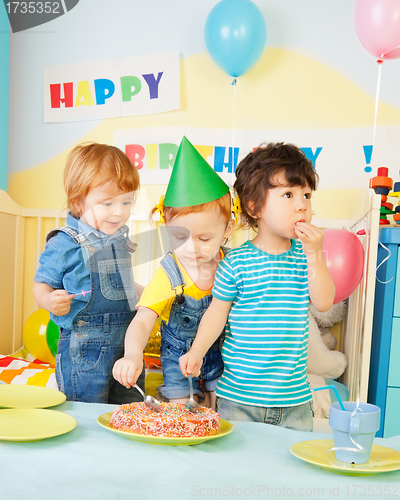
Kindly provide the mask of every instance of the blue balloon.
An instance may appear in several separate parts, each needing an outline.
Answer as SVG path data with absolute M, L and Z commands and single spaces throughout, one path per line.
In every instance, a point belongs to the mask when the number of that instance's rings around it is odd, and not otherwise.
M 259 58 L 264 48 L 266 40 L 266 26 L 264 18 L 259 8 L 251 0 L 222 0 L 213 7 L 208 16 L 205 25 L 205 41 L 207 49 L 214 61 L 229 75 L 233 77 L 241 76 L 253 66 Z

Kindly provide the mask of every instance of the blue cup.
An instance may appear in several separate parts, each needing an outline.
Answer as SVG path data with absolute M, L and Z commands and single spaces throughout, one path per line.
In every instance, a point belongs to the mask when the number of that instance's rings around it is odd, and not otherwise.
M 338 403 L 330 404 L 329 423 L 332 429 L 334 444 L 335 448 L 340 448 L 335 450 L 336 459 L 342 462 L 352 464 L 363 464 L 368 463 L 375 434 L 379 430 L 380 424 L 380 408 L 372 404 L 366 403 L 359 403 L 356 412 L 357 402 L 344 402 L 345 411 L 343 411 Z

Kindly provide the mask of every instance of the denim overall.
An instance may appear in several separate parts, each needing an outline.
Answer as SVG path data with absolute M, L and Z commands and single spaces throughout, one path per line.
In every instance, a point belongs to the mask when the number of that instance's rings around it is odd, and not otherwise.
M 82 231 L 69 227 L 58 229 L 49 233 L 47 240 L 61 230 L 82 247 L 90 273 L 91 291 L 86 307 L 75 316 L 71 330 L 61 328 L 56 358 L 56 378 L 60 391 L 67 395 L 67 400 L 102 403 L 121 404 L 143 400 L 136 388 L 127 389 L 112 377 L 113 364 L 124 355 L 124 342 L 126 330 L 135 314 L 136 295 L 130 254 L 136 249 L 136 245 L 130 241 L 128 237 L 116 239 L 109 245 L 93 247 Z M 137 382 L 144 389 L 144 368 Z
M 212 295 L 197 299 L 184 294 L 185 281 L 179 268 L 170 251 L 160 263 L 168 277 L 175 295 L 168 322 L 161 321 L 161 353 L 160 357 L 163 374 L 163 385 L 157 388 L 161 395 L 168 399 L 178 399 L 190 396 L 188 379 L 182 375 L 179 366 L 179 358 L 189 350 L 197 333 L 201 318 L 211 303 Z M 221 353 L 221 348 L 224 337 L 223 332 L 210 348 L 203 360 L 200 377 L 193 378 L 193 393 L 204 397 L 200 385 L 200 379 L 207 390 L 214 390 L 218 380 L 223 371 L 223 363 Z M 181 289 L 181 293 L 177 294 L 177 288 Z

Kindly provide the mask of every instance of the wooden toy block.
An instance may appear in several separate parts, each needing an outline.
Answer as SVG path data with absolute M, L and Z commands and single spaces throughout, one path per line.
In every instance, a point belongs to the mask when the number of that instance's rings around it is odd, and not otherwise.
M 391 203 L 382 202 L 381 205 L 383 207 L 387 208 L 389 210 L 393 210 L 393 204 Z
M 380 210 L 381 217 L 383 215 L 387 216 L 385 215 L 388 215 L 396 213 L 392 210 L 390 210 L 384 207 L 381 207 Z
M 377 170 L 377 175 L 380 176 L 388 177 L 389 169 L 386 167 L 379 167 Z
M 393 186 L 393 182 L 392 178 L 380 176 L 379 176 L 371 178 L 370 181 L 370 187 L 374 189 L 377 188 L 386 188 L 390 190 L 391 190 Z
M 376 194 L 384 195 L 388 195 L 390 190 L 389 188 L 377 187 L 375 188 L 374 189 Z

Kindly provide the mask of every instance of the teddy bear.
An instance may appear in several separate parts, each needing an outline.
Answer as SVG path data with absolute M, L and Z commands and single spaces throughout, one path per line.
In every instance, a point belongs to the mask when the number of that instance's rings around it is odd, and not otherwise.
M 347 358 L 344 353 L 334 350 L 337 344 L 337 340 L 329 328 L 338 322 L 342 321 L 347 312 L 347 303 L 343 301 L 333 305 L 327 312 L 318 312 L 311 303 L 309 309 L 309 334 L 308 357 L 307 372 L 312 374 L 331 379 L 337 379 L 345 370 L 347 366 Z
M 310 303 L 309 312 L 309 334 L 308 353 L 307 374 L 311 389 L 327 385 L 326 379 L 337 379 L 346 369 L 348 362 L 345 354 L 334 350 L 337 343 L 337 339 L 330 330 L 330 327 L 343 320 L 347 312 L 347 302 L 343 301 L 333 305 L 328 311 L 322 313 L 316 310 L 314 306 Z M 320 417 L 327 418 L 329 414 L 329 409 L 331 402 L 330 390 L 313 392 L 314 417 Z

